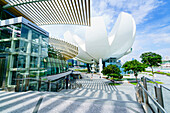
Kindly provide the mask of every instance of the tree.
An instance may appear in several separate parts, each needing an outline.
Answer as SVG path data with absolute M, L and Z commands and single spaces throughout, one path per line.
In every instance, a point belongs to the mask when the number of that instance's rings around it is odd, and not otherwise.
M 125 72 L 132 70 L 130 71 L 133 71 L 134 75 L 136 78 L 136 83 L 137 81 L 138 72 L 140 72 L 144 71 L 146 66 L 135 59 L 135 60 L 125 62 L 123 66 L 122 65 L 122 69 L 123 67 Z
M 145 64 L 146 64 L 146 66 L 151 68 L 153 76 L 153 79 L 155 82 L 154 75 L 153 67 L 157 67 L 161 65 L 162 61 L 162 56 L 158 54 L 150 52 L 145 52 L 147 53 L 143 53 L 140 57 L 142 59 L 141 62 Z
M 109 65 L 103 69 L 102 72 L 103 74 L 109 76 L 113 77 L 117 77 L 122 76 L 120 74 L 121 72 L 119 68 L 115 65 Z

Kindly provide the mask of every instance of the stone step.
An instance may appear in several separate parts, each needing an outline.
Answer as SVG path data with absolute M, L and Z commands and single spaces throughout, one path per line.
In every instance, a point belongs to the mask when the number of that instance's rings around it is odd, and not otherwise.
M 134 101 L 113 101 L 105 99 L 98 99 L 82 97 L 67 97 L 66 95 L 64 96 L 49 94 L 44 97 L 41 105 L 39 111 L 41 113 L 51 112 L 68 113 L 113 113 L 111 112 L 119 113 L 123 113 L 127 112 L 130 113 L 134 113 L 138 112 L 139 113 L 143 113 L 143 109 L 142 109 L 140 104 Z
M 75 91 L 82 91 L 95 92 L 100 92 L 110 94 L 110 93 L 115 94 L 115 93 L 126 94 L 130 94 L 134 91 L 132 91 L 128 89 L 126 91 L 120 90 L 114 90 L 116 91 L 108 90 L 110 91 L 102 90 L 95 89 L 87 88 L 79 88 L 75 89 L 64 89 L 59 92 L 66 93 L 71 93 Z
M 64 96 L 64 95 L 70 97 L 83 97 L 90 98 L 101 99 L 116 100 L 132 101 L 136 101 L 136 97 L 135 94 L 129 94 L 117 92 L 110 93 L 106 93 L 101 91 L 92 91 L 94 92 L 83 90 L 74 90 L 71 92 L 54 92 L 54 94 Z

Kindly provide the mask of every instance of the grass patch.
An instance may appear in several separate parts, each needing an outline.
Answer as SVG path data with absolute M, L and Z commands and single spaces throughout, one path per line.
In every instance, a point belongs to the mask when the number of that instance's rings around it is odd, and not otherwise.
M 149 76 L 154 76 L 151 74 L 149 74 Z
M 119 83 L 109 83 L 109 85 L 122 85 Z
M 163 82 L 155 81 L 157 84 L 165 84 Z M 154 84 L 155 83 L 151 81 L 147 81 L 147 82 L 152 83 Z
M 86 69 L 74 69 L 74 71 L 84 72 L 88 72 L 88 70 Z
M 135 82 L 134 83 L 130 82 L 131 84 L 136 85 L 138 84 Z
M 160 72 L 159 72 L 155 71 L 157 72 L 153 72 L 157 74 L 161 74 L 165 75 L 170 76 L 170 73 Z M 143 72 L 148 72 L 152 73 L 152 71 L 145 71 Z

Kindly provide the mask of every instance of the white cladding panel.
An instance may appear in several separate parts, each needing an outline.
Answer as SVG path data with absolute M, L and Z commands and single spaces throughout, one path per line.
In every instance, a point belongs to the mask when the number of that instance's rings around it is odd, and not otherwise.
M 96 17 L 92 18 L 91 26 L 86 28 L 86 31 L 84 40 L 80 39 L 84 37 L 81 37 L 81 38 L 76 35 L 72 35 L 71 33 L 65 33 L 65 34 L 64 38 L 69 40 L 72 42 L 77 44 L 79 49 L 79 53 L 77 57 L 76 56 L 77 60 L 79 60 L 85 62 L 92 63 L 92 59 L 93 59 L 97 62 L 99 62 L 99 58 L 100 59 L 106 60 L 111 57 L 118 59 L 127 54 L 131 51 L 131 48 L 133 43 L 135 39 L 136 30 L 136 26 L 135 22 L 133 18 L 130 14 L 122 12 L 119 16 L 109 36 L 107 36 L 106 25 L 105 27 L 104 21 L 102 17 Z

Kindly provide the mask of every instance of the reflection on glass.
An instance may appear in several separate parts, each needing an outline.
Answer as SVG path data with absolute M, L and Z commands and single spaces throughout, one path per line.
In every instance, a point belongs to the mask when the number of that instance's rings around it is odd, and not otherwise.
M 25 52 L 26 53 L 27 52 L 27 48 L 28 42 L 22 41 L 21 39 L 20 43 L 19 47 L 20 46 L 19 48 L 20 52 Z
M 168 113 L 170 113 L 170 91 L 169 91 L 163 87 L 162 88 L 163 100 L 164 104 L 163 102 L 164 106 L 164 107 L 167 112 Z
M 37 68 L 38 66 L 38 58 L 36 57 L 31 56 L 30 65 L 31 68 Z
M 32 33 L 32 41 L 39 43 L 40 33 L 36 32 L 38 31 L 33 30 Z
M 20 55 L 18 57 L 18 68 L 25 68 L 26 58 L 26 56 Z
M 13 25 L 9 25 L 0 27 L 0 39 L 8 39 L 12 37 L 13 36 L 15 38 L 17 38 L 21 36 L 21 24 L 15 24 Z
M 156 98 L 155 91 L 154 85 L 155 86 L 157 85 L 151 81 L 147 80 L 147 89 L 150 95 L 154 97 L 155 98 Z M 157 108 L 153 101 L 149 98 L 148 97 L 149 104 L 156 113 L 157 109 Z
M 31 29 L 25 25 L 23 23 L 22 25 L 21 34 L 21 38 L 29 39 L 28 38 L 28 34 L 32 32 L 29 32 Z
M 4 27 L 0 27 L 0 39 L 8 39 L 12 37 L 12 35 L 13 29 L 9 26 L 2 26 Z
M 11 42 L 9 41 L 7 42 L 0 42 L 0 52 L 10 52 L 11 50 Z
M 32 42 L 31 53 L 34 54 L 38 54 L 39 50 L 39 46 L 37 44 L 33 44 Z
M 16 85 L 16 80 L 15 80 L 17 77 L 17 72 L 13 71 L 15 72 L 12 72 L 12 78 L 11 85 Z

